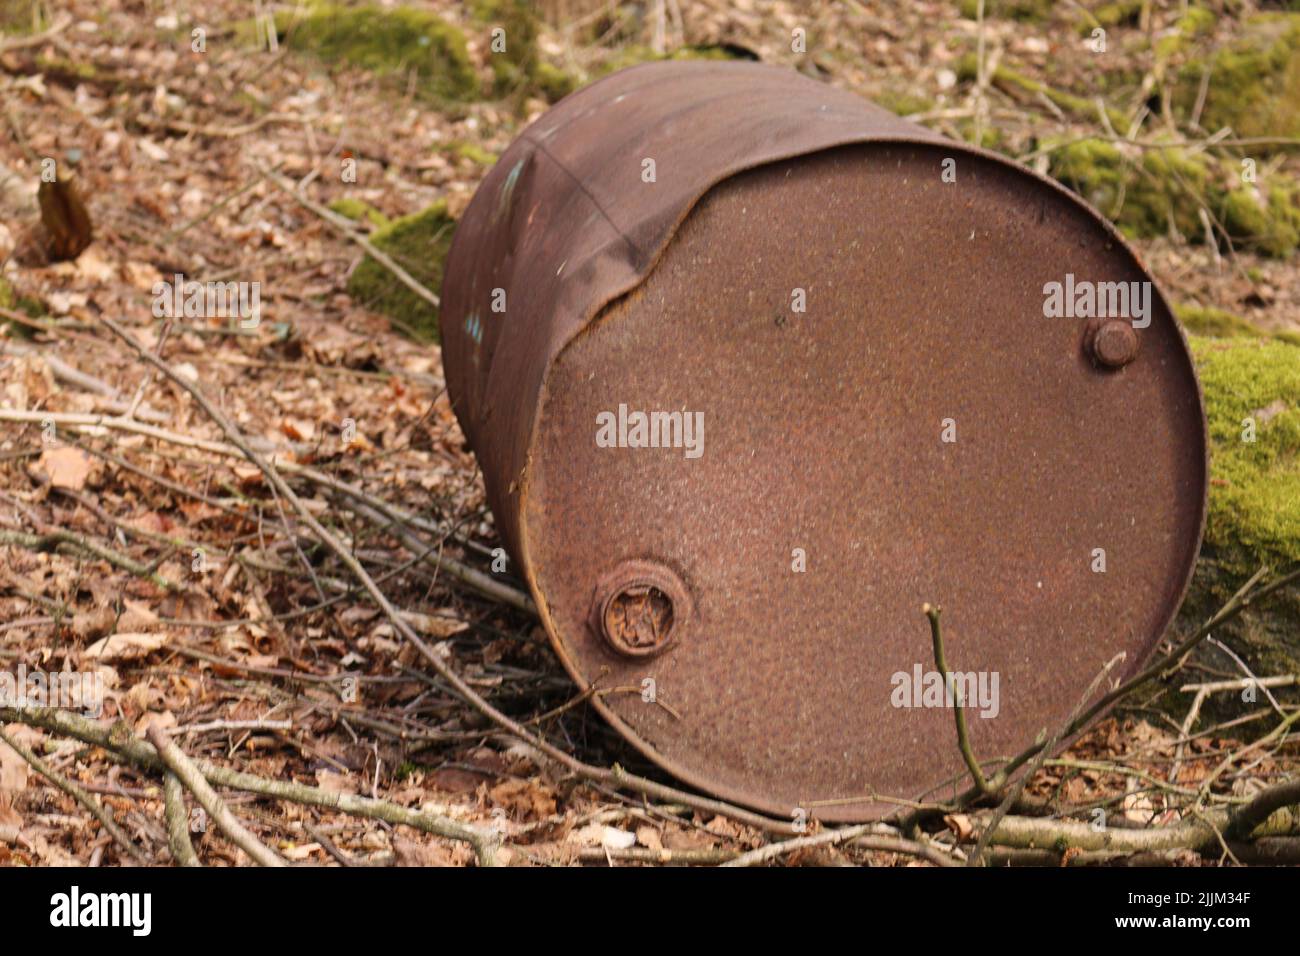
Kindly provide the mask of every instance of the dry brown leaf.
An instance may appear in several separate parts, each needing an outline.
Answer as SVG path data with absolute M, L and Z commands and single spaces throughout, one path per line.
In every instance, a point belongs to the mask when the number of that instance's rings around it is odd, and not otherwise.
M 169 731 L 178 725 L 177 717 L 170 711 L 160 712 L 147 711 L 137 721 L 134 729 L 137 736 L 142 737 L 146 736 L 150 726 L 156 726 Z
M 290 846 L 281 849 L 281 854 L 288 860 L 297 862 L 305 860 L 309 858 L 315 853 L 323 849 L 319 843 L 312 842 L 310 843 Z
M 321 769 L 316 772 L 316 778 L 319 787 L 327 792 L 355 794 L 358 792 L 356 785 L 349 777 L 328 769 Z
M 965 842 L 969 840 L 975 830 L 970 816 L 966 814 L 949 814 L 944 817 L 944 822 L 955 834 L 959 842 Z
M 105 637 L 86 648 L 82 655 L 87 659 L 103 661 L 128 660 L 144 656 L 162 647 L 167 642 L 167 635 L 163 633 L 120 632 Z
M 421 867 L 440 866 L 449 866 L 453 864 L 452 856 L 446 848 L 436 843 L 426 845 L 400 837 L 395 837 L 392 844 L 397 866 L 414 866 Z
M 0 795 L 15 794 L 26 789 L 30 768 L 26 761 L 6 743 L 0 742 Z
M 637 828 L 635 833 L 637 842 L 643 846 L 652 850 L 658 851 L 663 849 L 663 845 L 661 836 L 659 832 L 655 827 L 644 825 Z
M 92 610 L 78 611 L 71 621 L 71 629 L 74 635 L 82 641 L 91 641 L 102 637 L 110 632 L 117 623 L 116 615 L 112 607 L 105 605 Z
M 535 817 L 548 817 L 556 812 L 556 801 L 553 795 L 536 780 L 511 778 L 490 789 L 489 794 L 493 802 L 503 807 L 513 814 Z
M 281 430 L 290 440 L 308 442 L 314 440 L 316 429 L 315 423 L 309 419 L 299 418 L 286 418 L 282 423 Z
M 124 603 L 124 608 L 117 624 L 123 630 L 132 632 L 142 630 L 157 623 L 158 617 L 156 613 L 146 605 L 138 601 L 127 599 Z
M 625 849 L 634 846 L 637 841 L 637 836 L 631 832 L 597 822 L 593 822 L 577 830 L 571 831 L 566 837 L 567 841 L 584 846 L 600 846 L 613 849 Z
M 98 283 L 114 281 L 117 277 L 117 269 L 103 258 L 97 246 L 93 245 L 87 247 L 76 260 L 76 271 L 81 278 Z
M 79 448 L 71 446 L 43 450 L 36 466 L 49 480 L 53 486 L 73 490 L 82 490 L 94 467 L 95 460 Z

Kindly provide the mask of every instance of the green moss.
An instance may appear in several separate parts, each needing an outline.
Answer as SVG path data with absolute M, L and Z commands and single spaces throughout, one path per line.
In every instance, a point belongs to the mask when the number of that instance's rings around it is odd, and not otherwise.
M 572 92 L 578 85 L 575 78 L 542 58 L 538 44 L 540 23 L 532 4 L 521 0 L 475 0 L 470 6 L 470 12 L 478 30 L 482 31 L 482 45 L 487 54 L 493 74 L 493 91 L 499 96 L 518 94 L 540 94 L 549 102 L 555 102 Z
M 1053 4 L 1050 0 L 984 0 L 984 18 L 1012 19 L 1025 22 L 1040 21 L 1046 19 L 1051 11 Z M 973 20 L 978 17 L 978 0 L 959 0 L 959 11 L 962 17 Z
M 380 211 L 362 200 L 352 197 L 340 197 L 329 204 L 329 209 L 351 220 L 356 221 L 366 220 L 376 227 L 382 228 L 390 224 L 390 220 Z
M 1209 507 L 1203 546 L 1189 593 L 1175 625 L 1175 633 L 1186 637 L 1222 606 L 1242 584 L 1264 564 L 1279 574 L 1300 563 L 1300 347 L 1277 338 L 1234 333 L 1228 338 L 1191 338 L 1191 342 L 1205 396 L 1211 452 Z M 1300 592 L 1293 588 L 1280 592 L 1217 630 L 1215 637 L 1229 645 L 1259 677 L 1300 671 Z M 1219 694 L 1208 698 L 1202 713 L 1202 726 L 1225 720 L 1260 704 L 1243 703 L 1237 695 Z M 1212 646 L 1202 646 L 1197 660 L 1234 673 L 1237 665 Z M 1160 706 L 1180 717 L 1190 703 L 1190 696 L 1170 692 Z M 1294 689 L 1274 692 L 1281 699 L 1300 697 Z
M 615 50 L 593 70 L 593 77 L 600 77 L 640 63 L 668 60 L 723 60 L 750 59 L 744 53 L 736 49 L 720 45 L 708 45 L 686 46 L 664 54 L 655 53 L 648 45 L 629 44 Z
M 556 102 L 574 91 L 579 85 L 578 80 L 570 74 L 550 63 L 543 61 L 538 64 L 534 80 L 538 89 L 546 98 L 550 102 Z
M 21 294 L 7 279 L 0 277 L 0 306 L 15 311 L 19 311 L 34 319 L 47 315 L 46 304 L 36 297 Z
M 276 30 L 282 44 L 311 53 L 327 63 L 345 62 L 382 75 L 408 78 L 414 73 L 418 91 L 434 100 L 461 101 L 472 99 L 479 94 L 478 80 L 468 54 L 465 38 L 459 29 L 428 12 L 400 6 L 388 9 L 370 5 L 348 7 L 320 2 L 307 7 L 304 15 L 293 11 L 276 15 Z
M 1097 138 L 1065 143 L 1052 152 L 1049 168 L 1052 175 L 1085 198 L 1130 237 L 1166 236 L 1172 229 L 1193 240 L 1204 241 L 1204 230 L 1199 211 L 1207 208 L 1235 246 L 1279 258 L 1290 256 L 1300 245 L 1300 185 L 1280 174 L 1273 174 L 1267 190 L 1225 185 L 1239 182 L 1240 176 L 1230 160 L 1219 161 L 1174 147 L 1144 149 L 1136 159 L 1125 155 L 1115 143 Z
M 1193 340 L 1193 348 L 1206 397 L 1211 445 L 1212 481 L 1206 542 L 1221 563 L 1237 575 L 1248 575 L 1263 563 L 1279 570 L 1300 562 L 1300 348 L 1284 342 L 1238 337 L 1225 340 Z M 1254 423 L 1254 441 L 1243 440 L 1248 420 Z M 1300 644 L 1300 632 L 1291 639 Z
M 1287 257 L 1300 247 L 1300 189 L 1285 181 L 1271 185 L 1266 192 L 1247 187 L 1236 188 L 1227 192 L 1221 204 L 1220 219 L 1226 232 L 1237 244 L 1277 258 Z
M 1013 96 L 1028 97 L 1045 97 L 1062 111 L 1091 122 L 1098 122 L 1098 107 L 1094 100 L 1075 95 L 1042 82 L 1005 65 L 1000 65 L 989 79 L 991 84 Z M 959 58 L 956 71 L 960 80 L 971 81 L 977 77 L 977 56 L 973 53 L 968 53 Z M 1122 111 L 1106 107 L 1107 118 L 1115 129 L 1126 129 L 1130 123 Z
M 455 141 L 447 144 L 442 148 L 445 152 L 457 158 L 466 160 L 481 165 L 490 167 L 495 164 L 498 159 L 497 155 L 472 142 L 466 141 Z
M 900 116 L 905 116 L 927 112 L 935 107 L 933 101 L 923 95 L 910 92 L 906 90 L 887 89 L 872 97 L 873 101 L 878 105 Z
M 1142 0 L 1119 0 L 1119 2 L 1105 3 L 1091 10 L 1085 9 L 1081 11 L 1078 27 L 1080 34 L 1087 36 L 1097 27 L 1110 28 L 1136 25 L 1139 21 L 1143 4 Z
M 1193 61 L 1180 70 L 1174 93 L 1175 104 L 1189 116 L 1200 93 L 1203 73 L 1211 72 L 1199 125 L 1211 131 L 1230 126 L 1241 137 L 1300 137 L 1300 14 L 1272 14 L 1258 16 L 1248 21 L 1241 37 L 1219 50 L 1207 60 Z
M 440 201 L 422 211 L 396 220 L 371 235 L 370 240 L 378 249 L 392 258 L 426 288 L 436 293 L 441 285 L 445 258 L 450 245 L 455 223 L 449 215 L 445 201 Z M 358 301 L 389 316 L 399 328 L 417 338 L 433 340 L 437 339 L 438 315 L 432 305 L 405 286 L 384 266 L 367 255 L 354 270 L 347 284 L 348 293 Z
M 46 21 L 41 4 L 34 0 L 0 0 L 0 33 L 15 35 L 37 32 L 45 27 Z
M 1175 23 L 1171 31 L 1157 39 L 1154 48 L 1158 61 L 1164 61 L 1191 48 L 1195 41 L 1211 32 L 1218 21 L 1215 12 L 1203 7 L 1190 6 L 1186 11 Z
M 1191 154 L 1181 149 L 1145 149 L 1138 167 L 1139 174 L 1131 185 L 1132 198 L 1125 203 L 1132 206 L 1133 229 L 1140 234 L 1152 235 L 1171 221 L 1181 235 L 1192 237 L 1203 234 L 1203 227 L 1198 213 L 1199 205 L 1195 198 L 1213 194 L 1215 187 L 1211 179 L 1212 173 L 1209 162 L 1202 156 Z
M 962 140 L 992 151 L 998 151 L 1004 143 L 1003 134 L 999 128 L 986 124 L 978 129 L 978 142 L 976 142 L 977 132 L 977 123 L 972 119 L 959 119 L 955 124 L 958 133 Z
M 1245 319 L 1233 313 L 1217 308 L 1192 305 L 1183 305 L 1175 309 L 1176 317 L 1189 334 L 1216 339 L 1241 337 L 1258 338 L 1263 337 L 1264 333 Z
M 10 281 L 0 275 L 0 308 L 22 313 L 33 319 L 37 319 L 46 315 L 45 304 L 36 298 L 20 294 Z M 0 318 L 0 328 L 7 328 L 10 334 L 22 338 L 31 338 L 35 331 L 28 326 L 5 318 Z
M 1089 139 L 1065 144 L 1053 152 L 1049 168 L 1052 175 L 1082 196 L 1129 235 L 1144 237 L 1168 234 L 1171 223 L 1184 235 L 1196 235 L 1200 228 L 1196 202 L 1187 202 L 1189 196 L 1202 194 L 1207 187 L 1208 171 L 1205 163 L 1179 149 L 1153 149 L 1144 151 L 1139 159 L 1128 159 L 1116 144 L 1106 140 Z
M 494 89 L 500 96 L 532 86 L 539 61 L 537 42 L 539 27 L 537 19 L 529 5 L 521 0 L 476 0 L 471 5 L 471 14 L 481 24 L 485 34 L 483 46 L 487 52 L 494 79 Z
M 44 51 L 40 51 L 35 58 L 36 66 L 43 72 L 59 76 L 72 77 L 88 81 L 94 81 L 101 78 L 100 70 L 92 63 L 84 60 L 49 55 Z

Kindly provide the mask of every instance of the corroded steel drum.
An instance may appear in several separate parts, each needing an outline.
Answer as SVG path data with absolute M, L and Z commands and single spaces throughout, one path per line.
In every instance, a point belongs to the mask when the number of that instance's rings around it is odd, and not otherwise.
M 565 667 L 614 727 L 670 773 L 719 797 L 779 815 L 853 821 L 898 807 L 887 799 L 949 795 L 964 775 L 952 722 L 958 698 L 968 714 L 973 751 L 992 762 L 1061 727 L 1109 661 L 1109 681 L 1133 674 L 1154 649 L 1186 590 L 1203 527 L 1207 478 L 1205 421 L 1198 384 L 1180 328 L 1136 255 L 1098 214 L 1056 185 L 1003 159 L 905 122 L 853 95 L 783 70 L 736 63 L 664 63 L 630 68 L 568 97 L 528 128 L 487 175 L 457 229 L 443 288 L 443 357 L 451 402 L 480 464 L 499 529 Z M 923 602 L 942 604 L 949 676 L 936 674 Z

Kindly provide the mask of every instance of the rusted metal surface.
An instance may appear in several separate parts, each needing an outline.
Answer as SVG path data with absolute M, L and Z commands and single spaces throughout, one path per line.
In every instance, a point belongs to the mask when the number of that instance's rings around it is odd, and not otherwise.
M 594 592 L 589 625 L 593 633 L 600 634 L 615 652 L 624 656 L 637 657 L 658 654 L 669 647 L 674 634 L 686 628 L 690 620 L 692 603 L 687 589 L 669 569 L 651 561 L 631 560 L 622 563 L 598 582 Z
M 923 601 L 944 604 L 949 665 L 969 675 L 972 744 L 989 759 L 1014 752 L 1066 719 L 1101 667 L 1122 652 L 1118 675 L 1136 672 L 1178 608 L 1199 544 L 1206 494 L 1205 425 L 1198 386 L 1182 336 L 1157 290 L 1142 326 L 1044 314 L 1049 283 L 1145 283 L 1151 277 L 1108 225 L 1064 190 L 1000 159 L 902 121 L 852 95 L 786 72 L 749 64 L 665 63 L 625 70 L 564 100 L 525 132 L 488 175 L 458 227 L 443 292 L 443 357 L 452 403 L 482 467 L 490 506 L 560 657 L 578 685 L 643 689 L 593 698 L 603 715 L 642 751 L 687 783 L 774 814 L 852 821 L 892 809 L 877 796 L 915 798 L 962 774 L 950 709 L 924 693 L 932 662 Z M 658 447 L 632 447 L 636 413 L 661 412 Z
M 1107 368 L 1118 369 L 1130 363 L 1136 356 L 1138 348 L 1138 338 L 1131 322 L 1112 318 L 1098 321 L 1088 332 L 1088 344 L 1090 351 L 1097 363 Z

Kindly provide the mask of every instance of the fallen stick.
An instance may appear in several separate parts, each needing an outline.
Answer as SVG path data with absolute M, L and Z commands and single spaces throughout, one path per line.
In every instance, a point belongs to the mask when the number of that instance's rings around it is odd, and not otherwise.
M 216 765 L 200 758 L 191 761 L 208 783 L 277 799 L 342 811 L 349 814 L 407 826 L 435 835 L 468 843 L 473 847 L 481 865 L 494 865 L 499 838 L 495 834 L 434 813 L 406 808 L 381 800 L 326 790 L 292 782 L 274 780 Z M 146 770 L 165 772 L 169 769 L 152 745 L 138 738 L 122 722 L 112 725 L 100 724 L 70 712 L 51 708 L 28 707 L 24 708 L 0 707 L 0 721 L 22 723 L 103 748 Z
M 799 849 L 852 842 L 865 848 L 918 857 L 941 867 L 953 867 L 961 864 L 935 847 L 888 833 L 880 833 L 880 824 L 870 823 L 824 831 L 816 834 L 769 844 L 741 855 L 720 865 L 724 867 L 745 867 L 770 861 Z
M 260 865 L 270 867 L 281 867 L 289 865 L 284 859 L 267 847 L 242 825 L 207 782 L 200 770 L 166 735 L 156 722 L 148 728 L 147 737 L 171 772 L 188 789 L 220 829 L 253 860 Z
M 84 372 L 44 349 L 10 341 L 3 346 L 3 353 L 19 356 L 37 355 L 44 361 L 57 381 L 97 395 L 106 400 L 108 410 L 115 414 L 123 414 L 129 409 L 129 403 L 120 401 L 120 392 L 106 382 Z M 164 424 L 170 421 L 170 416 L 143 404 L 130 416 L 146 422 Z
M 332 532 L 326 529 L 282 477 L 277 467 L 255 450 L 242 433 L 208 398 L 196 383 L 180 375 L 163 360 L 148 350 L 123 327 L 105 315 L 99 319 L 147 362 L 189 393 L 228 438 L 294 508 L 314 535 L 329 548 L 361 584 L 395 629 L 444 680 L 448 682 L 465 701 L 496 725 L 584 779 L 615 785 L 719 814 L 770 831 L 795 834 L 793 822 L 774 819 L 721 801 L 702 797 L 627 773 L 619 767 L 602 768 L 587 764 L 545 740 L 489 703 L 422 639 L 407 622 L 356 557 Z
M 268 168 L 259 166 L 259 171 L 276 187 L 287 194 L 301 205 L 325 221 L 350 240 L 363 248 L 369 256 L 386 268 L 404 285 L 435 308 L 440 308 L 440 298 L 415 279 L 389 256 L 352 228 L 350 222 L 341 216 L 305 197 L 281 177 Z
M 97 429 L 113 429 L 146 436 L 157 440 L 233 458 L 246 459 L 246 454 L 235 445 L 199 438 L 165 430 L 127 417 L 76 413 L 17 410 L 0 408 L 0 421 L 40 424 L 46 423 L 79 429 L 93 435 Z M 529 596 L 453 558 L 439 554 L 430 558 L 449 576 L 485 595 L 530 613 L 536 612 Z M 345 494 L 358 501 L 371 502 L 376 500 L 359 489 L 308 466 L 281 460 L 275 466 L 279 471 L 298 476 Z M 250 447 L 259 447 L 273 454 L 294 451 L 292 447 L 247 440 Z M 386 503 L 384 507 L 394 515 L 402 515 L 403 522 L 414 523 L 412 515 Z
M 1134 829 L 1115 827 L 1097 827 L 1088 822 L 1025 817 L 1004 817 L 993 830 L 989 842 L 1000 846 L 1022 849 L 1053 849 L 1065 846 L 1091 852 L 1102 851 L 1132 853 L 1188 849 L 1198 852 L 1214 852 L 1219 846 L 1217 831 L 1229 834 L 1263 837 L 1279 837 L 1300 834 L 1300 815 L 1280 811 L 1291 801 L 1300 801 L 1300 781 L 1290 781 L 1261 793 L 1250 803 L 1232 812 L 1220 809 L 1205 810 L 1199 819 L 1189 819 L 1169 827 Z M 991 814 L 978 819 L 991 820 Z
M 188 817 L 185 807 L 183 785 L 173 772 L 168 771 L 164 777 L 165 817 L 167 826 L 168 844 L 170 850 L 179 865 L 183 867 L 201 867 L 202 863 L 198 859 L 190 838 Z
M 11 736 L 0 725 L 0 739 L 23 758 L 36 772 L 73 798 L 95 818 L 116 843 L 141 865 L 148 865 L 152 862 L 117 825 L 109 814 L 96 799 L 78 785 L 56 773 L 29 750 Z
M 36 552 L 54 552 L 74 548 L 90 554 L 107 562 L 111 565 L 146 580 L 172 593 L 182 593 L 187 589 L 117 551 L 64 530 L 57 530 L 38 535 L 0 529 L 0 545 L 11 545 L 23 547 Z
M 74 20 L 70 17 L 64 17 L 44 31 L 25 36 L 7 38 L 0 40 L 0 54 L 16 50 L 42 45 L 67 28 Z

